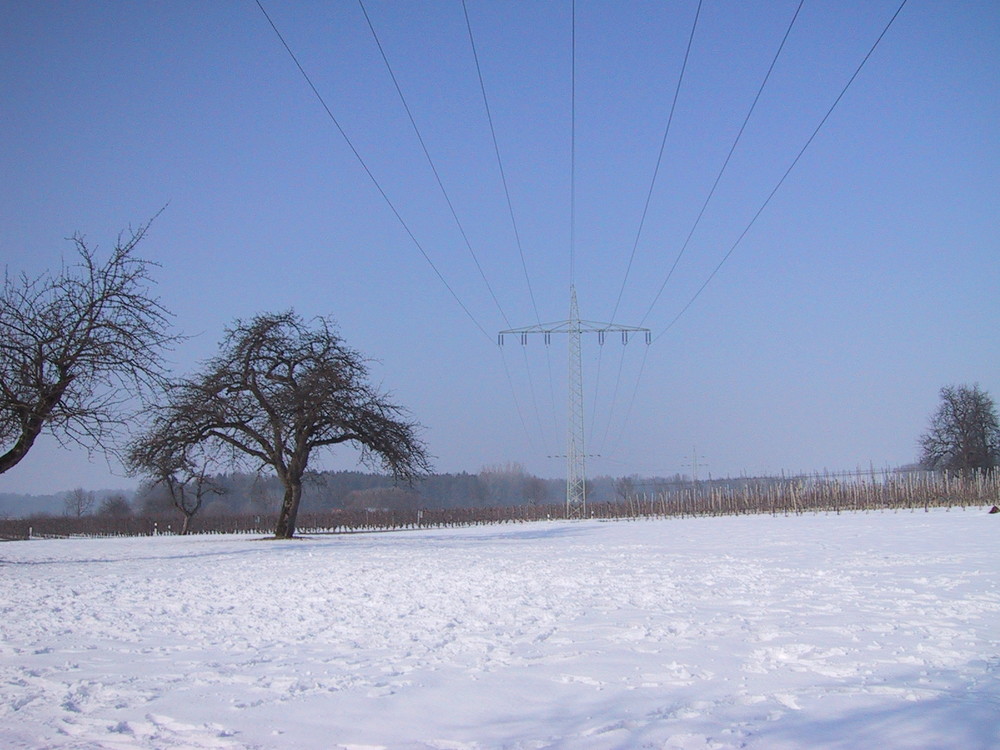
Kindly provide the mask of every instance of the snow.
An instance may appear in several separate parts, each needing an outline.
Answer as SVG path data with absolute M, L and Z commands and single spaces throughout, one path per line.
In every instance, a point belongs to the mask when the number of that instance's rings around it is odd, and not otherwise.
M 640 748 L 963 748 L 1000 747 L 1000 518 L 979 509 L 949 511 L 670 519 L 629 522 L 554 522 L 371 534 L 319 536 L 277 543 L 238 535 L 29 541 L 0 545 L 0 746 L 7 748 L 412 748 Z

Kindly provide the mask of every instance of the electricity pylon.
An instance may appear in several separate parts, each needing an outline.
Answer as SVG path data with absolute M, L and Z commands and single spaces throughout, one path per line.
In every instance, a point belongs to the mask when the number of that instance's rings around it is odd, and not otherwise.
M 586 517 L 586 462 L 584 426 L 584 409 L 581 337 L 583 333 L 597 333 L 599 344 L 603 344 L 608 333 L 616 332 L 621 334 L 623 345 L 628 343 L 629 333 L 644 333 L 647 345 L 651 343 L 651 331 L 647 328 L 580 320 L 575 285 L 570 285 L 570 314 L 567 320 L 499 331 L 498 342 L 502 347 L 505 335 L 518 335 L 523 346 L 531 334 L 543 334 L 546 346 L 550 344 L 552 334 L 566 334 L 568 338 L 568 403 L 566 509 L 567 518 Z

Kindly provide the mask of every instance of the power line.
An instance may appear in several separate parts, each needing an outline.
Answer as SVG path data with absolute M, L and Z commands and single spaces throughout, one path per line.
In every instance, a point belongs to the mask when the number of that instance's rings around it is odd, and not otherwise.
M 699 0 L 687 41 L 681 67 L 664 131 L 650 183 L 645 199 L 638 227 L 624 275 L 610 319 L 613 323 L 620 306 L 641 237 L 668 138 L 688 63 L 702 7 L 702 0 Z M 608 418 L 601 442 L 601 452 L 606 442 L 613 418 L 623 370 L 625 354 L 624 347 L 621 354 L 617 376 L 608 411 Z M 600 373 L 600 358 L 598 364 L 598 378 Z M 633 396 L 638 388 L 638 381 Z
M 535 418 L 538 426 L 540 438 L 544 444 L 549 442 L 546 438 L 546 432 L 543 426 L 542 419 L 535 388 L 527 353 L 526 347 L 522 347 L 522 351 L 529 388 L 529 393 L 535 414 Z
M 906 4 L 907 0 L 902 0 L 897 9 L 819 123 L 775 186 L 742 232 L 705 281 L 661 333 L 656 336 L 654 341 L 665 335 L 696 300 L 740 244 L 792 171 L 855 80 Z
M 575 256 L 576 234 L 576 1 L 571 2 L 571 132 L 570 136 L 571 146 L 570 212 L 570 246 L 569 250 L 570 282 L 571 287 L 575 285 Z
M 528 270 L 522 242 L 514 210 L 509 186 L 505 170 L 483 76 L 482 69 L 467 7 L 466 0 L 462 1 L 464 16 L 485 110 L 508 211 L 526 285 L 537 325 L 541 325 L 541 319 Z M 546 357 L 548 365 L 549 387 L 550 397 L 554 418 L 555 412 L 554 383 L 550 353 L 546 348 Z M 542 438 L 544 441 L 544 431 L 541 424 L 541 418 L 534 392 L 534 386 L 529 371 L 528 376 L 530 389 Z M 527 358 L 525 354 L 525 363 L 528 368 Z
M 369 14 L 363 0 L 358 0 L 361 10 L 377 47 L 426 159 L 450 211 L 453 219 L 460 233 L 480 275 L 503 320 L 510 326 L 510 322 L 489 281 L 454 206 L 411 110 Z M 530 445 L 533 442 L 517 400 L 516 391 L 503 352 L 501 352 L 504 368 L 520 421 Z M 529 371 L 529 390 L 537 421 L 541 431 L 541 418 L 533 382 Z
M 479 273 L 504 321 L 510 326 L 510 322 L 497 297 L 474 250 L 467 234 L 431 156 L 407 101 L 404 95 L 366 8 L 363 0 L 359 0 L 360 7 L 391 79 L 430 168 L 440 189 L 458 229 Z
M 673 97 L 672 102 L 653 173 L 642 211 L 639 225 L 627 265 L 625 274 L 610 320 L 614 321 L 620 305 L 637 249 L 649 208 L 654 187 L 657 179 L 680 91 L 690 54 L 702 6 L 702 0 L 699 0 L 691 30 L 689 35 L 680 73 Z
M 622 426 L 616 439 L 612 444 L 612 448 L 608 453 L 613 455 L 624 437 L 637 396 L 639 386 L 646 363 L 649 350 L 649 347 L 645 347 L 638 374 L 635 379 L 635 383 L 631 397 L 623 419 Z
M 261 0 L 255 0 L 258 7 L 326 113 L 401 226 L 442 283 L 472 322 L 488 339 L 492 338 L 472 314 L 427 253 L 389 197 L 351 140 L 314 84 L 297 57 L 263 6 Z
M 540 324 L 540 317 L 529 275 L 519 231 L 518 229 L 509 189 L 487 95 L 478 54 L 467 8 L 466 0 L 462 0 L 462 4 L 471 46 L 493 144 L 511 222 L 526 284 L 536 319 Z
M 740 141 L 765 87 L 775 67 L 805 0 L 800 0 L 776 52 L 737 134 L 706 198 L 702 205 L 693 225 L 659 289 L 643 317 L 641 323 L 647 319 L 663 292 L 665 287 L 686 250 L 703 216 Z
M 626 347 L 623 347 L 619 361 L 619 365 L 610 403 L 606 425 L 598 451 L 599 453 L 603 453 L 614 415 L 615 404 L 616 405 L 621 384 L 625 360 Z M 638 389 L 638 381 L 635 388 Z
M 602 413 L 602 422 L 604 426 L 600 441 L 597 445 L 597 454 L 602 456 L 606 455 L 606 447 L 617 407 L 622 386 L 624 371 L 625 359 L 628 349 L 626 341 L 620 352 L 617 370 L 606 413 L 606 421 Z M 596 371 L 593 402 L 594 406 L 591 418 L 591 435 L 595 436 L 599 433 L 596 428 L 597 418 L 597 411 L 602 364 L 603 346 L 599 351 Z M 632 397 L 633 401 L 640 383 L 636 382 Z M 642 368 L 640 368 L 637 378 L 642 375 Z M 649 353 L 646 348 L 644 357 Z
M 502 347 L 498 347 L 500 350 L 500 355 L 507 381 L 510 387 L 515 407 L 518 417 L 529 443 L 531 450 L 534 451 L 535 447 L 519 404 L 516 394 L 516 390 L 507 364 L 505 355 Z
M 557 413 L 555 394 L 555 382 L 552 367 L 552 362 L 549 349 L 546 347 L 546 359 L 548 370 L 549 384 L 550 400 L 552 415 L 552 421 L 554 434 L 558 434 L 559 425 L 559 421 Z
M 592 403 L 593 407 L 590 411 L 590 427 L 588 434 L 592 435 L 596 434 L 596 427 L 597 409 L 599 401 L 600 391 L 602 363 L 604 347 L 601 344 L 598 349 L 598 354 L 593 389 L 592 387 L 593 394 Z
M 784 47 L 804 2 L 800 0 L 776 53 L 720 170 L 682 247 L 655 297 L 641 320 L 640 325 L 647 319 L 686 249 L 738 145 L 756 105 Z M 699 2 L 690 34 L 668 119 L 655 170 L 646 199 L 639 226 L 620 291 L 617 298 L 612 319 L 618 310 L 625 288 L 637 249 L 648 210 L 665 143 L 670 127 L 689 58 L 701 9 L 701 2 Z M 620 387 L 624 363 L 625 353 L 624 348 L 621 356 L 606 427 L 599 450 L 603 453 L 611 426 L 618 392 Z M 629 416 L 639 385 L 638 379 L 645 367 L 645 354 L 627 412 Z

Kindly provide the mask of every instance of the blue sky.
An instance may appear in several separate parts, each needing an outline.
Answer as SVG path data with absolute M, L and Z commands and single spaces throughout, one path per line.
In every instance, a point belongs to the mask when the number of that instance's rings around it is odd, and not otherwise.
M 372 375 L 413 413 L 440 471 L 476 471 L 483 465 L 515 460 L 539 475 L 561 477 L 565 441 L 566 341 L 495 344 L 497 330 L 567 317 L 571 265 L 584 319 L 613 320 L 652 328 L 655 344 L 583 341 L 590 474 L 686 473 L 694 450 L 712 476 L 894 465 L 911 462 L 942 385 L 977 382 L 999 399 L 1000 247 L 1000 5 L 990 1 L 943 4 L 910 0 L 792 172 L 703 293 L 670 324 L 734 244 L 822 119 L 898 7 L 898 0 L 806 0 L 739 145 L 673 274 L 666 280 L 799 3 L 704 0 L 642 232 L 638 230 L 698 2 L 576 2 L 575 181 L 571 167 L 571 3 L 467 2 L 521 247 L 517 247 L 460 2 L 367 2 L 365 7 L 480 265 L 480 276 L 431 171 L 357 2 L 264 2 L 267 11 L 410 231 L 471 315 L 470 319 L 386 205 L 253 0 L 221 3 L 1 2 L 0 89 L 0 260 L 10 272 L 38 273 L 72 256 L 65 238 L 78 231 L 107 249 L 122 228 L 144 222 L 165 206 L 140 251 L 160 265 L 157 292 L 190 340 L 171 355 L 178 375 L 212 355 L 226 325 L 238 317 L 292 307 L 304 316 L 333 315 L 347 342 L 373 358 Z M 23 463 L 0 477 L 0 492 L 130 486 L 118 467 L 43 440 Z M 353 469 L 356 456 L 342 450 L 322 465 Z

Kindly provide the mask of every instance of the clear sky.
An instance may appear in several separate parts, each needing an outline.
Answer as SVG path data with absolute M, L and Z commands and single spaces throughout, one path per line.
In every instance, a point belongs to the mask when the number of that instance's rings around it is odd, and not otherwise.
M 255 2 L 0 2 L 0 262 L 11 272 L 39 273 L 73 256 L 67 237 L 78 231 L 108 249 L 121 229 L 159 215 L 139 253 L 160 264 L 157 292 L 190 340 L 171 355 L 177 374 L 189 373 L 213 351 L 233 319 L 291 307 L 304 316 L 333 315 L 348 343 L 375 359 L 372 374 L 421 423 L 438 471 L 476 471 L 485 464 L 514 461 L 543 476 L 562 477 L 566 434 L 566 339 L 496 342 L 496 331 L 566 318 L 572 272 L 584 319 L 651 327 L 656 342 L 584 339 L 585 417 L 589 474 L 688 474 L 695 450 L 702 475 L 879 467 L 911 462 L 943 384 L 977 383 L 1000 399 L 1000 4 L 992 0 L 946 3 L 910 0 L 757 221 L 752 221 L 896 11 L 900 0 L 805 0 L 747 127 L 689 243 L 684 246 L 798 5 L 798 0 L 704 0 L 673 113 L 671 108 L 698 3 L 576 1 L 575 129 L 572 3 L 468 0 L 468 12 L 513 211 L 511 221 L 461 1 L 366 0 L 365 8 L 473 251 L 467 247 L 432 172 L 358 2 L 263 2 L 266 10 L 406 226 L 398 222 Z M 119 467 L 43 440 L 23 463 L 0 477 L 0 491 L 49 493 L 73 487 L 128 487 Z M 683 309 L 729 250 L 733 253 L 693 304 Z M 353 469 L 355 456 L 343 450 L 324 465 Z

